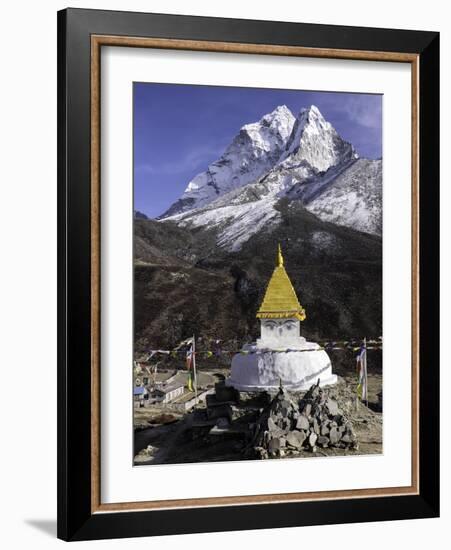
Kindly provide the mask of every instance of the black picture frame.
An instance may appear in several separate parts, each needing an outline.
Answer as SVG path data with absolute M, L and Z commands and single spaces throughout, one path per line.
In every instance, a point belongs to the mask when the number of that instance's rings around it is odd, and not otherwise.
M 79 540 L 206 532 L 435 517 L 439 515 L 439 70 L 439 33 L 431 32 L 322 25 L 78 9 L 69 9 L 58 12 L 58 537 L 65 540 Z M 223 506 L 96 513 L 92 509 L 91 370 L 92 337 L 91 316 L 91 83 L 91 35 L 104 35 L 291 46 L 349 51 L 398 52 L 418 55 L 419 66 L 418 95 L 419 103 L 418 135 L 419 145 L 419 385 L 419 493 L 415 495 Z

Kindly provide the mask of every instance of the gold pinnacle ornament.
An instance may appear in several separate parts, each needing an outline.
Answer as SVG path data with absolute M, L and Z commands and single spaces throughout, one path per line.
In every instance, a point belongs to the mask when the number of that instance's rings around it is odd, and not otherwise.
M 262 319 L 276 319 L 295 318 L 302 321 L 306 318 L 305 309 L 300 305 L 295 291 L 285 269 L 283 256 L 280 245 L 278 245 L 277 264 L 271 278 L 268 284 L 264 298 L 256 317 Z

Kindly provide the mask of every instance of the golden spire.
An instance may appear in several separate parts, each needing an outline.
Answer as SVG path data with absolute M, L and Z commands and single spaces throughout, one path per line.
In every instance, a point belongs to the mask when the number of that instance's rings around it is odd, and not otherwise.
M 284 261 L 281 249 L 280 242 L 278 245 L 278 252 L 277 265 L 278 267 L 282 267 L 284 265 Z
M 305 309 L 300 305 L 295 291 L 288 276 L 284 267 L 284 261 L 280 245 L 278 245 L 277 263 L 271 278 L 268 284 L 263 301 L 257 314 L 257 318 L 277 319 L 290 318 L 296 318 L 302 321 L 306 318 Z

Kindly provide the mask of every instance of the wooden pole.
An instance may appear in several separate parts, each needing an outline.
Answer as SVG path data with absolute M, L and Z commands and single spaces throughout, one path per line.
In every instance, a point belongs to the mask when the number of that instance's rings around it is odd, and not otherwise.
M 364 347 L 365 351 L 364 358 L 364 366 L 363 364 L 364 370 L 365 389 L 366 391 L 366 405 L 368 408 L 368 384 L 367 365 L 367 340 L 365 336 L 364 341 Z
M 193 354 L 192 361 L 194 377 L 195 400 L 195 404 L 197 405 L 198 401 L 197 377 L 196 364 L 195 342 L 195 336 L 193 333 L 193 339 L 192 350 Z

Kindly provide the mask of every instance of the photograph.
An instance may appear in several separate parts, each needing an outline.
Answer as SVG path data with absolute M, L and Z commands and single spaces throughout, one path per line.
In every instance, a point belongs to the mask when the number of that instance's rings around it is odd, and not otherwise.
M 250 460 L 334 458 L 383 454 L 382 269 L 383 171 L 383 94 L 178 84 L 157 82 L 133 82 L 133 312 L 134 350 L 128 367 L 133 398 L 133 466 Z
M 439 221 L 439 31 L 419 29 L 433 21 L 402 13 L 390 28 L 381 20 L 342 20 L 342 11 L 333 4 L 338 24 L 323 21 L 323 6 L 314 23 L 300 11 L 296 20 L 265 19 L 260 9 L 225 17 L 201 10 L 196 14 L 87 9 L 66 8 L 58 12 L 58 151 L 58 332 L 57 423 L 58 467 L 57 537 L 72 541 L 261 530 L 352 524 L 438 517 L 440 500 Z

